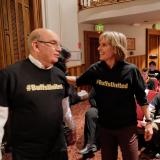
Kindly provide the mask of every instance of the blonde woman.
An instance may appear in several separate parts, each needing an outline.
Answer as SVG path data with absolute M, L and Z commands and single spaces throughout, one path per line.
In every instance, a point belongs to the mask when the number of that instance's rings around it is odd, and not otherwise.
M 148 109 L 148 105 L 145 92 L 145 85 L 142 77 L 139 71 L 136 66 L 125 61 L 127 50 L 126 51 L 127 44 L 126 37 L 124 34 L 116 32 L 105 32 L 100 35 L 99 40 L 99 45 L 98 49 L 100 57 L 100 61 L 92 65 L 88 68 L 86 72 L 76 79 L 75 77 L 68 77 L 68 82 L 72 83 L 76 82 L 77 85 L 87 84 L 91 84 L 94 88 L 96 93 L 95 99 L 97 104 L 99 117 L 98 121 L 100 126 L 100 136 L 101 148 L 102 160 L 117 160 L 118 146 L 119 145 L 122 152 L 123 160 L 138 160 L 138 145 L 136 131 L 137 118 L 136 113 L 136 108 L 135 97 L 140 106 L 142 106 L 142 110 L 146 118 L 147 123 L 145 131 L 145 140 L 149 141 L 151 138 L 153 133 L 152 124 L 151 126 L 152 121 L 150 117 L 150 113 Z

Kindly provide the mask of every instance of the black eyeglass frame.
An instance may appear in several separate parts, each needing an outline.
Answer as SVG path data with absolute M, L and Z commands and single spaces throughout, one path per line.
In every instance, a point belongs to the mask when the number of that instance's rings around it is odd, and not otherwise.
M 55 41 L 47 41 L 37 40 L 37 42 L 47 44 L 53 45 L 51 46 L 62 48 L 61 44 L 59 44 Z

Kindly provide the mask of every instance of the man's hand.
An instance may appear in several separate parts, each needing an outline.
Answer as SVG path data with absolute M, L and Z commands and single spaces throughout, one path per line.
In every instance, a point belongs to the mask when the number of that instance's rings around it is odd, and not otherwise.
M 145 141 L 150 141 L 152 139 L 153 133 L 153 128 L 152 123 L 147 123 L 145 127 L 144 137 Z

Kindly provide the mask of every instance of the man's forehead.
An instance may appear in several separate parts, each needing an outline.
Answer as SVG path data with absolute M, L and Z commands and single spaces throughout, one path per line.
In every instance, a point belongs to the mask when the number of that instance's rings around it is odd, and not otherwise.
M 59 36 L 55 33 L 53 32 L 46 32 L 42 34 L 42 37 L 47 40 L 52 41 L 54 41 L 59 42 L 60 40 Z

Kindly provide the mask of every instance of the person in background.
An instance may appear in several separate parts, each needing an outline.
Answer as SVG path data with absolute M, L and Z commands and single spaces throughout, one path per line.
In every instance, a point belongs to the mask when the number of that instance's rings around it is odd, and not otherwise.
M 152 90 L 156 90 L 155 79 L 149 77 L 148 74 L 148 69 L 147 68 L 143 68 L 141 74 L 145 83 L 146 87 L 146 89 Z
M 149 64 L 149 68 L 148 75 L 150 77 L 155 78 L 160 74 L 160 70 L 159 72 L 156 68 L 156 63 L 153 61 L 152 60 Z
M 74 85 L 69 85 L 68 93 L 69 95 L 69 100 L 68 98 L 70 106 L 75 104 L 79 102 L 88 98 L 88 94 L 85 90 L 83 94 L 81 90 L 81 92 L 77 92 L 77 91 Z M 60 53 L 60 55 L 58 59 L 58 62 L 57 62 L 53 65 L 57 67 L 63 72 L 64 72 L 65 75 L 68 75 L 67 69 L 67 65 L 66 65 L 70 58 L 71 58 L 71 54 L 69 50 L 63 47 L 62 48 L 62 49 Z M 69 141 L 70 137 L 71 129 L 69 128 L 64 124 L 64 132 L 66 141 L 68 146 L 70 145 L 70 139 Z
M 156 94 L 155 96 L 152 100 L 149 105 L 149 107 L 152 113 L 153 119 L 153 124 L 152 122 L 153 130 L 153 135 L 151 141 L 145 142 L 144 144 L 145 148 L 146 149 L 142 152 L 141 157 L 143 156 L 143 158 L 145 153 L 145 156 L 152 158 L 160 158 L 160 93 Z M 147 124 L 143 121 L 142 120 L 142 125 L 144 126 Z
M 152 124 L 152 120 L 149 112 L 147 100 L 145 92 L 145 85 L 141 74 L 136 66 L 125 61 L 125 59 L 127 52 L 127 42 L 126 37 L 124 34 L 116 32 L 105 32 L 100 35 L 99 40 L 99 45 L 98 49 L 100 56 L 100 61 L 90 66 L 80 77 L 70 76 L 67 77 L 69 83 L 75 83 L 79 86 L 83 84 L 88 84 L 92 85 L 96 93 L 95 98 L 98 109 L 98 122 L 100 126 L 100 141 L 102 160 L 117 160 L 118 150 L 118 144 L 120 147 L 122 152 L 122 156 L 124 160 L 138 160 L 138 152 L 137 129 L 136 100 L 141 107 L 146 119 L 145 133 L 144 136 L 146 141 L 151 140 L 153 132 Z
M 71 54 L 69 50 L 63 47 L 62 48 L 62 49 L 60 53 L 60 55 L 58 59 L 58 62 L 55 63 L 55 66 L 62 70 L 66 75 L 68 75 L 66 63 L 69 62 L 70 57 L 71 59 Z
M 85 147 L 81 150 L 78 152 L 83 155 L 88 155 L 88 154 L 96 152 L 99 147 L 99 129 L 97 121 L 98 121 L 98 111 L 95 99 L 94 98 L 96 93 L 95 92 L 93 88 L 92 88 L 89 94 L 89 102 L 91 106 L 88 110 L 85 115 L 85 119 L 84 134 L 84 145 Z
M 148 73 L 148 69 L 147 68 L 143 68 L 141 74 L 143 79 L 146 84 L 148 83 L 149 78 Z
M 74 144 L 75 140 L 75 124 L 73 120 L 68 102 L 68 84 L 66 80 L 65 75 L 61 70 L 53 66 L 58 60 L 61 51 L 60 40 L 57 34 L 50 30 L 42 27 L 31 32 L 28 42 L 29 52 L 29 57 L 26 59 L 11 65 L 0 71 L 0 143 L 3 136 L 3 127 L 5 124 L 8 117 L 8 111 L 11 111 L 10 122 L 12 153 L 12 160 L 67 160 L 68 158 L 62 123 L 66 121 L 66 125 L 72 130 L 72 139 L 70 139 Z
M 75 86 L 74 85 L 70 85 L 69 88 L 69 99 L 70 105 L 73 105 L 81 101 L 88 99 L 88 92 L 84 90 L 82 90 L 79 92 L 77 92 L 77 90 Z M 57 63 L 55 63 L 55 66 L 62 70 L 65 74 L 66 75 L 68 75 L 67 69 L 67 65 L 66 67 L 67 62 L 69 62 L 70 57 L 71 59 L 71 54 L 69 50 L 63 47 L 62 48 L 60 55 L 60 56 Z

